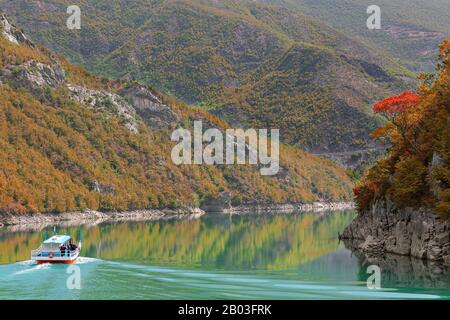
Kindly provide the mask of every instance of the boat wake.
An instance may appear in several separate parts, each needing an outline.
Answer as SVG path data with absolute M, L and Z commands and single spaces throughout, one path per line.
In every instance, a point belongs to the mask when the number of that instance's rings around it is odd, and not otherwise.
M 18 265 L 28 266 L 31 265 L 36 265 L 36 263 L 32 260 L 27 260 L 25 261 L 17 262 Z
M 15 264 L 21 268 L 21 269 L 11 274 L 15 275 L 19 275 L 26 274 L 32 272 L 38 271 L 39 270 L 43 270 L 51 268 L 52 264 L 51 263 L 37 264 L 35 261 L 31 260 L 28 260 L 24 261 L 18 262 Z M 94 258 L 86 257 L 80 257 L 76 260 L 76 264 L 80 265 L 81 264 L 85 264 L 99 262 L 102 260 Z
M 20 263 L 22 265 L 28 266 L 32 266 L 31 268 L 20 270 L 14 273 L 14 275 L 19 275 L 28 273 L 40 270 L 47 269 L 51 267 L 51 265 L 50 263 L 40 264 L 35 264 L 32 260 L 31 263 L 28 263 L 28 261 L 25 262 L 28 264 Z
M 151 299 L 181 299 L 186 298 L 186 291 L 190 292 L 189 298 L 203 298 L 206 291 L 212 299 L 274 299 L 415 299 L 439 299 L 446 296 L 426 291 L 406 292 L 392 288 L 385 288 L 379 291 L 369 291 L 363 282 L 354 281 L 344 282 L 319 282 L 302 280 L 298 277 L 288 278 L 282 278 L 283 274 L 271 273 L 244 273 L 219 270 L 196 270 L 172 267 L 154 266 L 84 257 L 79 257 L 75 264 L 81 264 L 80 268 L 84 283 L 89 283 L 88 291 L 95 295 L 112 299 L 118 298 Z M 0 267 L 0 288 L 13 291 L 22 285 L 33 284 L 32 296 L 41 297 L 54 289 L 54 297 L 59 298 L 66 293 L 68 298 L 73 298 L 72 291 L 67 291 L 67 279 L 70 274 L 68 265 L 36 264 L 32 261 L 28 260 Z M 7 295 L 0 291 L 0 298 Z
M 99 262 L 102 260 L 94 258 L 86 257 L 78 257 L 77 261 L 76 259 L 76 264 L 83 264 Z

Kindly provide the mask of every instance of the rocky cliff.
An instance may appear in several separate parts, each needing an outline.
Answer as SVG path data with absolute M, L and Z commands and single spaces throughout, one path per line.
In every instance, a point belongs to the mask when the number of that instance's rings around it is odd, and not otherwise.
M 442 219 L 429 209 L 414 209 L 410 208 L 399 210 L 385 202 L 378 202 L 373 205 L 371 210 L 362 213 L 346 228 L 341 236 L 341 239 L 354 240 L 359 240 L 358 244 L 352 248 L 370 255 L 382 256 L 388 253 L 415 257 L 417 258 L 441 262 L 445 265 L 450 266 L 450 223 L 449 219 Z

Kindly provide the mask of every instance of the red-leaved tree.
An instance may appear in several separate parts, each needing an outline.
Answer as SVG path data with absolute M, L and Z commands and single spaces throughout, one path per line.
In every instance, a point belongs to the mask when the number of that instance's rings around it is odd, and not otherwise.
M 420 96 L 410 91 L 407 91 L 402 94 L 384 99 L 375 104 L 372 112 L 384 115 L 390 122 L 385 126 L 378 129 L 372 134 L 372 138 L 384 137 L 389 139 L 392 144 L 402 145 L 411 151 L 415 151 L 416 130 L 419 120 L 418 113 L 414 111 L 420 101 Z
M 382 114 L 392 121 L 393 120 L 413 107 L 420 101 L 420 97 L 416 94 L 410 91 L 407 91 L 402 94 L 384 99 L 375 104 L 373 108 L 373 112 Z

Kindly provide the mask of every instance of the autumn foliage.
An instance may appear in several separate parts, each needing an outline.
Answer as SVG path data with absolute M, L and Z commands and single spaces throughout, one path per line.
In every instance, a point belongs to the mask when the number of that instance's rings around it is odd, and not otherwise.
M 375 139 L 385 139 L 390 145 L 387 157 L 381 159 L 371 168 L 366 172 L 365 176 L 354 189 L 354 195 L 360 211 L 368 210 L 376 200 L 389 201 L 395 204 L 397 208 L 410 207 L 433 207 L 435 211 L 443 216 L 450 216 L 450 128 L 449 124 L 450 114 L 450 41 L 445 41 L 440 47 L 440 61 L 437 68 L 437 74 L 433 83 L 429 84 L 424 83 L 419 86 L 418 94 L 408 91 L 396 96 L 385 99 L 375 104 L 373 111 L 382 114 L 389 120 L 386 125 L 376 130 L 371 137 Z
M 166 128 L 158 130 L 140 122 L 138 134 L 131 133 L 121 122 L 120 116 L 76 102 L 64 86 L 44 88 L 52 99 L 41 99 L 39 95 L 17 83 L 0 83 L 0 214 L 20 214 L 24 213 L 78 211 L 88 209 L 111 211 L 160 208 L 176 208 L 201 205 L 205 200 L 225 191 L 240 195 L 241 202 L 277 203 L 351 200 L 351 181 L 344 169 L 331 162 L 303 152 L 295 148 L 281 147 L 280 155 L 285 176 L 263 177 L 255 166 L 194 166 L 186 165 L 176 166 L 171 160 L 171 150 L 174 144 L 170 139 L 171 131 Z M 47 64 L 57 63 L 64 68 L 68 82 L 88 88 L 101 89 L 113 92 L 123 89 L 126 83 L 95 77 L 44 49 L 34 49 L 11 43 L 0 36 L 0 69 L 8 65 L 19 69 L 24 62 L 35 60 Z M 172 98 L 162 97 L 163 101 L 179 115 L 182 127 L 189 128 L 198 118 L 218 128 L 225 128 L 227 124 L 211 114 L 188 106 Z M 98 183 L 107 191 L 98 191 L 92 186 Z
M 403 113 L 408 111 L 408 109 L 413 107 L 419 103 L 420 97 L 416 94 L 410 91 L 407 91 L 402 94 L 384 99 L 375 104 L 373 108 L 373 112 L 378 113 L 382 113 L 393 118 Z

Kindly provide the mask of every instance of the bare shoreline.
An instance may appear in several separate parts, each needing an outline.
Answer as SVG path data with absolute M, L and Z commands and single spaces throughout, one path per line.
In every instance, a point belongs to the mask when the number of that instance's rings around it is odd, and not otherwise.
M 199 208 L 138 210 L 121 212 L 102 212 L 91 210 L 86 210 L 82 212 L 48 213 L 23 214 L 19 215 L 5 214 L 0 214 L 0 229 L 5 228 L 11 231 L 40 230 L 48 226 L 55 225 L 69 227 L 84 224 L 89 224 L 93 225 L 105 222 L 155 221 L 160 220 L 168 220 L 197 219 L 206 214 L 226 214 L 233 215 L 274 213 L 289 214 L 296 212 L 320 212 L 344 210 L 349 210 L 354 208 L 354 204 L 350 202 L 318 202 L 310 204 L 259 205 L 248 205 L 235 207 L 225 208 L 219 211 L 205 211 Z

